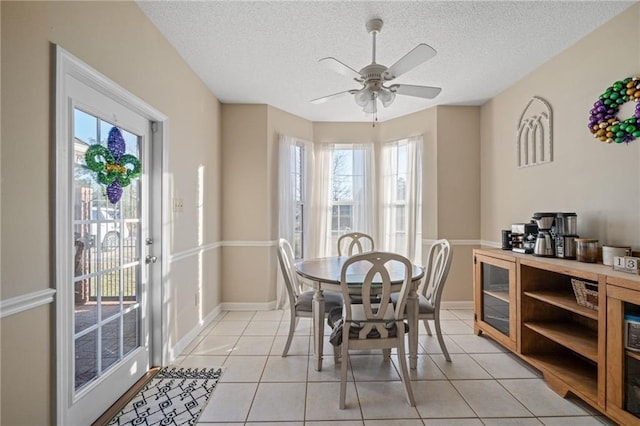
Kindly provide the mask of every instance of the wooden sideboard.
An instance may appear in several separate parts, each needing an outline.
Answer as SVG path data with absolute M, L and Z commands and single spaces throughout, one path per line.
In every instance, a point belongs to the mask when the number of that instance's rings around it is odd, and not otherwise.
M 484 333 L 539 370 L 550 387 L 562 396 L 572 393 L 620 424 L 640 424 L 640 382 L 640 353 L 625 348 L 625 315 L 637 312 L 640 317 L 640 276 L 614 271 L 611 267 L 595 263 L 584 263 L 573 260 L 537 257 L 498 249 L 475 249 L 474 254 L 474 330 L 477 335 Z M 597 285 L 597 310 L 579 305 L 574 294 L 572 279 Z M 593 303 L 595 295 L 588 299 Z

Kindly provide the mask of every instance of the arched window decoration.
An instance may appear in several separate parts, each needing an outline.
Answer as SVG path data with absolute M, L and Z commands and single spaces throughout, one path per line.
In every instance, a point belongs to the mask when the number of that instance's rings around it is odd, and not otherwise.
M 552 111 L 550 105 L 542 98 L 534 96 L 528 103 L 521 115 L 518 124 L 516 145 L 517 143 L 517 165 L 519 168 L 537 165 L 553 161 L 552 138 Z

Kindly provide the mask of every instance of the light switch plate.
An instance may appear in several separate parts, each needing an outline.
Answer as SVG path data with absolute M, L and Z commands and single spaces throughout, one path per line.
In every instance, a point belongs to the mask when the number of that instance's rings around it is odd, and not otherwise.
M 173 198 L 173 212 L 176 213 L 182 213 L 184 209 L 184 202 L 182 198 Z

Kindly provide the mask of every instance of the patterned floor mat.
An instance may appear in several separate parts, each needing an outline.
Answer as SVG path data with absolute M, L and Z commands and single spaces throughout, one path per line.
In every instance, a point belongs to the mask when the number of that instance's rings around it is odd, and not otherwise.
M 109 425 L 142 425 L 149 426 L 172 425 L 195 425 L 202 411 L 206 405 L 222 373 L 221 369 L 165 367 L 128 402 L 124 409 L 119 412 L 109 423 Z

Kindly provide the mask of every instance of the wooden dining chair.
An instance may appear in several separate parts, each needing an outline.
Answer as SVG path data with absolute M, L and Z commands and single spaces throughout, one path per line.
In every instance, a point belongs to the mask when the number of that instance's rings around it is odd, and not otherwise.
M 431 336 L 432 334 L 429 324 L 429 319 L 434 322 L 437 338 L 445 359 L 449 362 L 452 362 L 443 337 L 440 322 L 440 308 L 443 289 L 449 272 L 452 259 L 452 253 L 449 241 L 445 239 L 440 239 L 435 241 L 429 250 L 424 278 L 418 289 L 418 302 L 419 308 L 418 315 L 418 319 L 422 320 L 428 335 Z M 400 293 L 395 293 L 390 296 L 396 305 L 400 297 Z
M 345 409 L 346 388 L 349 364 L 349 350 L 383 349 L 383 353 L 388 357 L 392 348 L 396 347 L 407 400 L 410 406 L 416 406 L 406 363 L 404 311 L 412 277 L 412 263 L 405 257 L 395 253 L 377 252 L 368 252 L 351 256 L 342 267 L 340 281 L 344 300 L 341 349 L 342 358 L 340 396 L 339 407 Z M 404 267 L 404 278 L 395 309 L 390 299 L 391 291 L 391 282 L 389 273 L 385 266 L 392 261 L 400 262 Z M 363 262 L 366 272 L 361 285 L 349 286 L 348 281 L 350 266 L 358 262 Z
M 373 239 L 370 235 L 358 232 L 345 233 L 339 237 L 337 242 L 338 254 L 340 256 L 344 255 L 351 256 L 355 254 L 372 251 L 374 250 L 374 243 Z
M 288 335 L 286 343 L 282 353 L 282 357 L 286 357 L 288 353 L 297 324 L 300 317 L 309 317 L 313 318 L 312 311 L 312 304 L 315 291 L 311 290 L 307 291 L 303 291 L 302 285 L 299 279 L 296 270 L 294 253 L 290 243 L 282 237 L 279 241 L 278 252 L 278 258 L 287 291 L 289 304 L 290 316 L 290 323 Z M 341 294 L 337 292 L 324 291 L 325 307 L 325 318 L 333 307 L 342 307 L 343 303 L 343 299 Z M 338 350 L 334 348 L 334 357 L 337 361 L 339 354 Z

